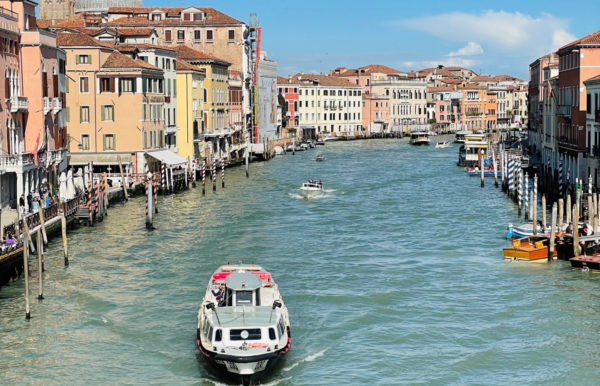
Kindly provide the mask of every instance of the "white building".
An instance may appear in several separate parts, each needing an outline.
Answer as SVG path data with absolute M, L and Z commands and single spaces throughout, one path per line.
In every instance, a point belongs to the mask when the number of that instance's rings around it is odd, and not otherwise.
M 298 126 L 305 132 L 312 130 L 317 134 L 326 134 L 330 133 L 335 136 L 351 136 L 362 131 L 362 88 L 358 85 L 354 84 L 343 78 L 325 75 L 307 74 L 297 74 L 292 77 L 292 83 L 298 84 Z
M 389 76 L 384 79 L 373 81 L 372 88 L 373 95 L 384 95 L 390 98 L 390 116 L 392 127 L 392 131 L 402 131 L 408 125 L 412 125 L 417 124 L 421 125 L 427 123 L 427 81 L 422 79 L 413 79 Z
M 586 144 L 588 155 L 588 166 L 587 175 L 592 174 L 593 182 L 596 187 L 600 186 L 598 182 L 600 166 L 600 80 L 600 75 L 583 82 L 585 83 L 587 92 L 586 119 Z

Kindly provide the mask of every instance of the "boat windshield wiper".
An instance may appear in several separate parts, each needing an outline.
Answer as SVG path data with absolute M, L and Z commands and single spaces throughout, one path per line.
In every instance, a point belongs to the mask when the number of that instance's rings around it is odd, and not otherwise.
M 273 303 L 272 309 L 270 315 L 269 323 L 271 322 L 273 310 L 277 307 L 281 308 L 282 304 L 279 300 L 275 300 Z

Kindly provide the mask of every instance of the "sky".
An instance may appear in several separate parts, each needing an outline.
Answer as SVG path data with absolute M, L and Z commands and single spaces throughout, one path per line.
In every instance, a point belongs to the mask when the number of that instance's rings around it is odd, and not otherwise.
M 326 73 L 337 67 L 354 68 L 371 64 L 383 64 L 405 72 L 439 65 L 467 67 L 480 74 L 500 75 L 507 74 L 528 80 L 528 65 L 539 57 L 556 49 L 563 45 L 600 29 L 600 1 L 548 1 L 513 0 L 493 1 L 405 1 L 399 0 L 342 1 L 334 0 L 270 1 L 214 0 L 169 0 L 169 6 L 188 6 L 211 7 L 247 23 L 251 13 L 257 13 L 262 32 L 262 49 L 267 51 L 268 58 L 277 62 L 279 75 L 286 76 L 298 73 Z M 144 6 L 164 6 L 166 1 L 144 0 Z

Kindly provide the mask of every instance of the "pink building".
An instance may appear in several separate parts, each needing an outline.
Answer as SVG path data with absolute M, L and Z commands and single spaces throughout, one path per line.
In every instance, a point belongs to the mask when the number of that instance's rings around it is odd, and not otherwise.
M 2 37 L 0 68 L 5 73 L 4 92 L 7 102 L 1 101 L 0 122 L 6 123 L 2 128 L 1 156 L 0 169 L 2 174 L 0 190 L 0 201 L 3 207 L 8 206 L 15 208 L 20 196 L 38 188 L 45 177 L 50 184 L 57 183 L 59 173 L 67 167 L 66 150 L 66 125 L 62 108 L 64 101 L 65 68 L 64 53 L 57 48 L 55 34 L 45 30 L 39 30 L 36 25 L 35 9 L 36 3 L 25 0 L 0 0 L 0 33 Z
M 278 95 L 282 96 L 285 102 L 285 109 L 284 107 L 286 117 L 282 124 L 282 131 L 281 136 L 284 138 L 288 136 L 289 129 L 293 128 L 295 130 L 299 129 L 298 99 L 299 101 L 298 84 L 293 83 L 292 79 L 288 79 L 281 77 L 277 78 Z M 300 136 L 302 133 L 298 133 Z

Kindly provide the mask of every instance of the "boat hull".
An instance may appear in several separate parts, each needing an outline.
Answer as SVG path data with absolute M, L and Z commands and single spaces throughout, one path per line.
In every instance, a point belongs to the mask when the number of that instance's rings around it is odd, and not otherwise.
M 573 257 L 569 259 L 572 268 L 576 268 L 584 270 L 600 271 L 600 256 L 596 255 L 590 256 L 584 256 L 582 255 L 580 256 Z
M 547 262 L 548 258 L 548 248 L 542 248 L 530 251 L 524 250 L 518 250 L 511 248 L 503 248 L 503 253 L 505 261 L 533 262 L 539 263 L 543 263 Z M 553 256 L 553 260 L 557 260 L 557 252 L 555 249 Z

